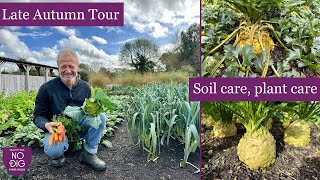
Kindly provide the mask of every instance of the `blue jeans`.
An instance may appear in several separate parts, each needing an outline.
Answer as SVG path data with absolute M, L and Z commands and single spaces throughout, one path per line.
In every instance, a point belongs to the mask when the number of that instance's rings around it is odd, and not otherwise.
M 85 150 L 91 154 L 96 154 L 97 152 L 98 146 L 100 142 L 101 138 L 101 136 L 105 128 L 107 119 L 106 115 L 104 113 L 100 113 L 99 115 L 102 122 L 101 123 L 97 129 L 96 129 L 92 127 L 86 127 L 84 131 L 85 132 L 80 133 L 80 135 L 84 137 L 85 140 L 84 145 Z M 44 138 L 43 140 L 44 148 L 44 152 L 53 159 L 62 156 L 69 146 L 68 142 L 68 138 L 67 138 L 58 144 L 55 142 L 51 145 L 49 145 L 49 138 L 51 134 L 50 133 L 46 133 Z

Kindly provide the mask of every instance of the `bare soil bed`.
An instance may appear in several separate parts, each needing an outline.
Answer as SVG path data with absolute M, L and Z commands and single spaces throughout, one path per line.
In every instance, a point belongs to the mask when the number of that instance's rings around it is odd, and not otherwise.
M 301 179 L 316 180 L 320 179 L 320 134 L 319 130 L 312 126 L 311 143 L 305 148 L 295 148 L 284 143 L 283 139 L 284 133 L 284 129 L 278 124 L 273 124 L 271 132 L 276 140 L 277 152 L 277 158 L 274 164 L 266 170 L 252 171 L 243 163 L 238 159 L 237 152 L 237 144 L 245 132 L 245 130 L 242 126 L 238 126 L 238 132 L 237 136 L 221 139 L 213 138 L 209 130 L 202 132 L 202 179 L 205 180 L 221 179 L 225 180 L 248 179 L 284 179 L 288 180 L 295 179 Z

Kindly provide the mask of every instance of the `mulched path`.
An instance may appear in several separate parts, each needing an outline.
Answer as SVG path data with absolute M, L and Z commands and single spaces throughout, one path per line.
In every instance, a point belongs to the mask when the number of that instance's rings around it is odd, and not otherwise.
M 170 142 L 170 147 L 162 147 L 160 157 L 154 162 L 147 162 L 147 153 L 141 149 L 142 147 L 132 145 L 129 141 L 126 123 L 122 123 L 111 140 L 113 147 L 109 149 L 101 146 L 98 151 L 98 155 L 101 159 L 105 160 L 107 164 L 107 168 L 105 171 L 99 172 L 94 171 L 86 165 L 81 164 L 79 158 L 80 152 L 70 153 L 66 153 L 66 165 L 59 169 L 50 166 L 50 160 L 44 153 L 42 148 L 34 147 L 32 149 L 32 164 L 26 173 L 18 179 L 47 179 L 45 180 L 56 179 L 65 180 L 76 179 L 113 180 L 131 179 L 144 180 L 164 180 L 168 179 L 181 180 L 199 180 L 201 174 L 195 173 L 196 169 L 189 165 L 184 168 L 179 168 L 180 159 L 183 158 L 183 145 L 176 143 L 173 141 Z M 196 153 L 191 153 L 189 157 L 189 162 L 198 167 L 200 166 L 200 151 Z
M 223 180 L 250 179 L 292 179 L 299 179 L 316 180 L 320 179 L 320 131 L 314 127 L 312 128 L 311 139 L 311 143 L 305 148 L 295 148 L 285 144 L 283 140 L 284 129 L 277 124 L 274 124 L 271 132 L 274 136 L 276 140 L 277 152 L 277 158 L 275 163 L 266 170 L 251 171 L 247 166 L 238 159 L 237 152 L 237 144 L 245 132 L 244 128 L 238 125 L 238 132 L 237 136 L 221 139 L 213 138 L 209 130 L 203 132 L 202 137 L 202 180 L 223 179 Z

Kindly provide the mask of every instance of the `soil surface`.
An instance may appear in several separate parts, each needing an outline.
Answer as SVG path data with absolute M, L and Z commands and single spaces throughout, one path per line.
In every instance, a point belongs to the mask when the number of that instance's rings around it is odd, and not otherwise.
M 242 126 L 238 126 L 238 132 L 237 136 L 221 139 L 213 138 L 209 130 L 203 132 L 202 137 L 202 180 L 223 179 L 223 180 L 250 179 L 282 179 L 288 180 L 299 179 L 316 180 L 320 179 L 320 131 L 312 126 L 311 143 L 305 148 L 295 148 L 289 145 L 285 144 L 283 140 L 284 130 L 279 124 L 273 124 L 273 128 L 270 130 L 276 140 L 277 156 L 275 163 L 273 164 L 266 170 L 251 171 L 247 166 L 238 159 L 237 152 L 237 144 L 245 132 L 245 130 Z
M 142 150 L 142 147 L 132 145 L 129 141 L 126 123 L 122 123 L 112 139 L 108 140 L 112 143 L 113 147 L 108 149 L 103 146 L 100 146 L 97 155 L 107 163 L 107 168 L 105 171 L 99 172 L 93 170 L 80 162 L 80 152 L 65 153 L 66 165 L 61 168 L 57 169 L 50 165 L 51 161 L 49 157 L 45 155 L 42 148 L 38 147 L 32 147 L 32 162 L 27 172 L 21 177 L 18 179 L 44 179 L 48 180 L 52 179 L 67 180 L 73 179 L 108 180 L 136 179 L 143 180 L 151 180 L 155 179 L 160 180 L 172 179 L 177 180 L 199 180 L 201 174 L 197 173 L 193 173 L 198 170 L 189 165 L 184 168 L 180 168 L 179 164 L 182 157 L 183 159 L 183 145 L 170 141 L 169 147 L 162 147 L 160 157 L 154 162 L 147 162 L 147 152 Z M 200 167 L 200 151 L 196 153 L 191 153 L 188 161 L 197 167 Z

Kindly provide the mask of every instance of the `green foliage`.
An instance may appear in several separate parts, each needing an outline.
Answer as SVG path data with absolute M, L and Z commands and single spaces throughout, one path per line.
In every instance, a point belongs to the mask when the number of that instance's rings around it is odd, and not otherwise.
M 221 41 L 231 33 L 232 29 L 235 28 L 236 23 L 237 21 L 236 17 L 236 13 L 232 10 L 226 7 L 226 5 L 222 3 L 216 3 L 214 4 L 208 4 L 204 5 L 204 9 L 202 15 L 202 32 L 203 30 L 202 37 L 202 45 L 204 45 L 204 51 L 206 51 L 211 48 L 216 46 L 221 43 Z
M 15 120 L 21 123 L 25 121 L 25 119 L 31 119 L 33 118 L 34 100 L 35 102 L 36 93 L 35 91 L 31 91 L 28 93 L 23 90 L 20 91 L 12 94 L 8 96 L 8 97 L 4 99 L 6 103 L 2 104 L 1 108 L 0 106 L 0 112 L 8 114 L 11 118 L 11 116 L 15 118 Z M 26 124 L 21 124 L 24 125 Z
M 0 98 L 0 132 L 6 130 L 8 130 L 12 128 L 16 128 L 26 126 L 33 118 L 33 114 L 34 104 L 36 96 L 36 92 L 34 91 L 29 91 L 29 93 L 28 93 L 23 90 L 20 91 L 12 94 L 7 97 L 4 97 L 4 92 L 1 93 Z M 1 117 L 5 114 L 9 116 L 9 119 L 6 121 Z
M 117 104 L 118 104 L 117 109 L 116 109 L 113 111 L 108 111 L 106 112 L 107 120 L 106 127 L 103 132 L 102 135 L 102 137 L 109 138 L 113 137 L 116 129 L 118 129 L 117 125 L 123 122 L 126 117 L 126 113 L 124 113 L 124 111 L 125 107 L 129 106 L 129 102 L 130 97 L 128 96 L 110 96 L 110 99 Z M 111 143 L 112 142 L 107 141 L 103 141 L 102 144 L 103 144 L 108 148 L 110 147 Z
M 194 152 L 200 145 L 200 140 L 199 136 L 200 118 L 199 114 L 200 108 L 199 103 L 195 102 L 188 102 L 187 95 L 187 85 L 172 83 L 170 84 L 163 84 L 147 85 L 140 87 L 131 99 L 131 106 L 127 107 L 125 111 L 127 111 L 129 117 L 128 126 L 129 134 L 132 142 L 136 134 L 137 135 L 143 148 L 148 152 L 148 160 L 156 160 L 157 150 L 159 154 L 160 152 L 161 145 L 167 144 L 168 146 L 171 138 L 177 139 L 185 145 L 184 153 L 185 157 L 183 159 L 182 164 L 184 167 L 190 152 Z
M 37 142 L 38 143 L 42 146 L 42 140 L 44 137 L 44 135 L 43 130 L 42 130 L 36 126 L 35 126 L 33 122 L 28 122 L 30 123 L 26 126 L 17 128 L 15 131 L 14 135 L 11 137 L 10 138 L 11 144 L 17 144 L 22 142 L 27 143 L 27 145 L 28 147 Z
M 188 160 L 189 155 L 191 152 L 195 153 L 198 147 L 199 149 L 200 147 L 200 104 L 197 102 L 186 102 L 188 101 L 181 102 L 180 100 L 180 105 L 178 113 L 178 117 L 176 133 L 178 139 L 183 143 L 184 143 L 184 155 L 183 159 L 180 163 L 180 167 L 185 167 Z M 181 132 L 181 128 L 183 130 L 184 128 L 184 133 Z M 181 139 L 178 137 L 182 137 L 182 139 Z
M 10 129 L 11 128 L 22 127 L 21 124 L 16 123 L 14 120 L 15 119 L 11 117 L 7 120 L 2 122 L 2 124 L 0 126 L 0 134 L 4 131 L 6 131 Z
M 277 29 L 280 36 L 285 42 L 288 47 L 291 47 L 287 51 L 286 62 L 296 62 L 299 68 L 307 68 L 312 70 L 319 71 L 320 69 L 319 59 L 320 57 L 319 50 L 320 52 L 320 37 L 319 39 L 320 31 L 319 13 L 320 5 L 320 1 L 314 1 L 310 2 L 306 1 L 299 1 L 292 3 L 290 0 L 288 3 L 288 8 L 286 8 L 281 11 L 281 15 L 279 19 L 277 19 Z M 300 73 L 300 75 L 296 74 L 295 76 L 302 76 Z
M 17 144 L 26 144 L 28 147 L 37 142 L 38 142 L 41 147 L 44 135 L 43 131 L 37 127 L 32 123 L 33 111 L 36 92 L 32 91 L 29 92 L 21 91 L 6 97 L 4 92 L 0 92 L 0 133 L 5 135 L 5 137 L 0 137 L 0 147 L 8 147 Z M 123 96 L 107 97 L 106 90 L 99 88 L 92 88 L 92 96 L 104 106 L 109 103 L 105 98 L 109 98 L 113 101 L 117 102 L 118 106 L 111 105 L 108 109 L 107 106 L 104 110 L 108 118 L 108 122 L 103 136 L 112 137 L 118 124 L 124 121 L 125 113 L 123 113 L 124 106 L 126 106 L 128 96 Z M 81 149 L 81 139 L 78 133 L 83 130 L 79 124 L 63 116 L 53 117 L 53 121 L 63 122 L 67 130 L 67 135 L 73 151 Z M 104 145 L 107 145 L 106 140 Z M 108 110 L 113 109 L 113 111 Z
M 212 129 L 213 138 L 214 137 L 221 138 L 233 136 L 237 134 L 237 129 L 234 122 L 233 121 L 233 113 L 231 106 L 234 104 L 230 102 L 203 102 L 202 105 L 202 110 L 203 116 L 202 121 L 201 121 L 203 126 L 210 126 L 206 128 Z M 225 107 L 227 106 L 228 108 Z M 212 128 L 213 125 L 213 130 Z
M 121 49 L 119 54 L 120 60 L 121 61 L 126 64 L 134 68 L 140 72 L 144 72 L 152 66 L 152 68 L 155 64 L 159 55 L 159 49 L 158 45 L 153 42 L 152 41 L 147 39 L 140 38 L 134 41 L 125 43 L 123 47 Z
M 135 67 L 135 69 L 139 72 L 143 74 L 143 73 L 148 72 L 153 72 L 154 68 L 156 65 L 156 63 L 150 60 L 144 55 L 141 54 L 137 52 L 135 60 L 130 63 L 131 66 Z
M 81 107 L 73 106 L 67 106 L 63 112 L 62 113 L 67 116 L 70 117 L 76 122 L 80 124 L 85 124 L 92 127 L 96 128 L 100 125 L 101 121 L 99 114 L 108 111 L 112 111 L 116 109 L 117 105 L 110 101 L 107 96 L 105 92 L 104 92 L 100 89 L 93 89 L 93 97 L 89 98 L 86 98 L 82 106 Z
M 182 31 L 180 35 L 181 42 L 179 55 L 180 65 L 188 65 L 192 66 L 199 74 L 199 63 L 200 53 L 199 55 L 200 47 L 200 35 L 199 33 L 200 29 L 200 25 L 195 23 L 194 23 L 185 31 L 187 32 Z
M 112 143 L 111 142 L 107 140 L 103 140 L 101 144 L 105 145 L 105 147 L 110 148 L 112 147 Z
M 108 86 L 103 90 L 106 91 L 108 95 L 133 95 L 136 89 L 136 88 L 129 86 L 114 85 L 112 86 Z
M 248 4 L 244 1 L 238 1 L 225 1 L 228 3 L 223 3 L 222 1 L 212 5 L 208 4 L 205 6 L 205 10 L 211 11 L 210 6 L 217 10 L 215 13 L 225 13 L 225 8 L 232 12 L 232 10 L 238 11 L 240 16 L 237 17 L 240 22 L 238 23 L 238 27 L 233 29 L 224 25 L 230 22 L 236 23 L 236 18 L 230 16 L 226 19 L 217 18 L 214 13 L 213 15 L 209 14 L 203 19 L 204 29 L 203 35 L 204 39 L 204 51 L 203 72 L 204 76 L 209 76 L 213 77 L 220 76 L 238 76 L 243 77 L 256 76 L 256 73 L 262 74 L 265 78 L 270 61 L 270 48 L 273 47 L 273 43 L 269 36 L 269 31 L 275 32 L 271 24 L 262 20 L 267 10 L 261 7 L 270 7 L 274 6 L 267 3 L 271 3 L 271 1 L 266 1 L 262 3 L 259 1 L 254 1 Z M 219 30 L 223 29 L 224 37 L 215 35 L 218 33 L 211 34 L 209 30 Z M 221 48 L 224 44 L 224 55 L 219 58 L 221 52 Z M 231 40 L 236 37 L 236 39 L 233 45 L 229 44 Z M 210 44 L 211 39 L 215 39 L 215 45 Z M 275 71 L 275 75 L 279 76 L 272 64 L 273 71 Z M 246 20 L 241 19 L 241 15 L 245 16 Z M 213 23 L 209 22 L 214 20 L 219 21 Z M 254 16 L 255 19 L 250 18 L 250 15 Z M 260 53 L 262 49 L 264 53 Z M 256 10 L 258 6 L 260 9 Z M 256 22 L 252 22 L 253 19 Z
M 245 17 L 246 21 L 251 24 L 254 24 L 265 18 L 269 14 L 275 14 L 276 10 L 280 9 L 282 5 L 283 1 L 284 0 L 225 0 L 230 8 L 234 10 L 239 13 L 242 13 Z
M 166 71 L 173 71 L 178 70 L 181 66 L 180 61 L 178 55 L 179 57 L 179 53 L 174 49 L 174 50 L 167 52 L 163 53 L 160 58 L 159 60 L 166 66 Z
M 33 122 L 29 122 L 28 125 L 16 128 L 14 132 L 11 136 L 5 137 L 0 137 L 0 148 L 4 147 L 8 147 L 16 145 L 21 143 L 29 147 L 33 144 L 35 143 L 39 143 L 40 146 L 42 146 L 42 140 L 44 137 L 44 135 L 43 130 L 40 129 L 33 124 Z
M 106 92 L 101 91 L 97 93 L 93 96 L 93 98 L 96 102 L 97 101 L 100 106 L 100 107 L 104 109 L 104 111 L 108 110 L 111 111 L 115 110 L 117 107 L 117 105 L 113 103 L 113 102 L 108 99 Z
M 251 102 L 240 102 L 234 103 L 234 106 L 230 107 L 225 106 L 226 108 L 230 108 L 232 110 L 239 120 L 245 127 L 248 133 L 249 132 L 253 132 L 260 129 L 261 127 L 265 127 L 268 122 L 268 121 L 272 120 L 275 115 L 275 109 L 276 107 L 273 102 L 261 102 L 263 101 L 258 102 L 254 102 L 250 101 Z
M 315 101 L 308 101 L 304 102 L 294 102 L 282 103 L 279 107 L 280 110 L 289 114 L 292 118 L 291 122 L 296 121 L 294 120 L 309 122 L 313 122 L 317 121 L 318 118 L 320 113 L 320 106 L 319 102 Z
M 98 102 L 93 99 L 89 98 L 91 99 L 87 99 L 86 98 L 85 103 L 84 109 L 86 113 L 94 117 L 97 117 L 103 110 L 101 106 L 100 106 Z
M 202 110 L 203 114 L 208 115 L 212 117 L 214 121 L 218 122 L 218 121 L 222 123 L 223 124 L 231 124 L 233 119 L 233 112 L 230 107 L 232 106 L 232 103 L 228 102 L 222 103 L 224 104 L 217 102 L 203 102 L 202 105 Z M 230 108 L 228 108 L 224 107 L 226 106 Z
M 175 38 L 173 43 L 174 45 L 168 50 L 162 54 L 159 60 L 165 65 L 165 69 L 167 72 L 174 71 L 180 71 L 187 72 L 191 76 L 197 76 L 200 72 L 199 73 L 200 44 L 200 33 L 199 35 L 200 28 L 199 24 L 195 23 L 190 25 L 187 29 L 180 32 L 175 32 Z
M 11 146 L 11 142 L 8 138 L 2 137 L 0 137 L 0 149 L 2 149 L 2 147 L 10 147 Z
M 85 82 L 89 82 L 89 74 L 90 70 L 89 65 L 81 63 L 80 66 L 80 70 L 79 74 L 82 80 L 87 81 Z

